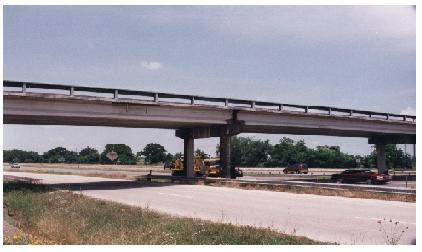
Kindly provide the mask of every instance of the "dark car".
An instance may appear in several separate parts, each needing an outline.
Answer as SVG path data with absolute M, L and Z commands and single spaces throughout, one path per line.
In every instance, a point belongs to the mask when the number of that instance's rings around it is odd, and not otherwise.
M 284 174 L 292 173 L 297 174 L 307 174 L 308 172 L 308 165 L 303 163 L 299 163 L 297 164 L 291 165 L 285 168 L 283 171 Z
M 341 183 L 344 182 L 352 183 L 359 182 L 365 182 L 369 184 L 382 184 L 386 183 L 392 179 L 389 175 L 377 173 L 372 171 L 368 169 L 352 169 L 350 170 L 346 170 L 339 174 L 333 174 L 331 178 L 333 180 L 332 181 Z
M 237 168 L 235 168 L 235 167 L 232 163 L 231 168 L 231 172 L 230 170 L 231 176 L 231 178 L 234 179 L 237 177 L 243 177 L 243 171 L 241 169 Z
M 164 169 L 171 169 L 175 168 L 175 163 L 173 162 L 166 162 L 164 165 Z

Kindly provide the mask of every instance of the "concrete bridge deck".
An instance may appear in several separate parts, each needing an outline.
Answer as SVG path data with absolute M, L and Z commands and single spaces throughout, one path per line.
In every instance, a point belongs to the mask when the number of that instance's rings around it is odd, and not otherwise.
M 101 126 L 179 129 L 206 126 L 202 130 L 205 137 L 211 136 L 213 131 L 216 126 L 235 124 L 238 131 L 252 133 L 262 133 L 364 137 L 382 136 L 409 137 L 416 134 L 415 116 L 398 115 L 394 114 L 329 107 L 286 104 L 232 99 L 145 92 L 143 91 L 116 90 L 83 87 L 4 81 L 4 87 L 20 87 L 19 91 L 4 91 L 4 123 L 21 124 L 43 124 L 66 125 Z M 57 94 L 57 90 L 64 91 L 69 91 L 69 94 Z M 171 102 L 164 100 L 168 98 L 180 100 Z M 103 97 L 107 92 L 114 97 Z M 208 101 L 207 105 L 199 102 L 204 100 Z M 78 96 L 77 91 L 85 93 Z M 85 92 L 92 92 L 89 96 Z M 180 102 L 187 99 L 187 103 Z

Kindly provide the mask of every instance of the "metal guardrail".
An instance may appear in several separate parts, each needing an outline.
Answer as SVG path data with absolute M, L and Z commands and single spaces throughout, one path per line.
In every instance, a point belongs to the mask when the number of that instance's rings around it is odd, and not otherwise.
M 139 180 L 145 180 L 150 183 L 153 180 L 168 180 L 174 182 L 174 181 L 190 183 L 201 182 L 211 183 L 224 182 L 244 184 L 255 185 L 281 186 L 297 187 L 304 188 L 304 187 L 311 188 L 321 188 L 335 190 L 346 190 L 363 191 L 391 193 L 404 194 L 416 194 L 416 189 L 411 189 L 407 188 L 389 187 L 379 187 L 371 185 L 344 184 L 330 183 L 311 182 L 297 181 L 259 181 L 244 179 L 231 179 L 221 178 L 199 177 L 185 177 L 181 176 L 161 175 L 155 175 L 149 174 L 136 177 Z
M 291 104 L 260 101 L 228 98 L 210 97 L 194 95 L 187 95 L 145 91 L 141 91 L 122 89 L 104 88 L 77 86 L 70 85 L 27 82 L 4 80 L 3 83 L 3 87 L 7 87 L 20 88 L 20 93 L 27 93 L 29 89 L 63 90 L 68 91 L 70 97 L 78 96 L 76 92 L 86 92 L 93 93 L 92 97 L 99 97 L 94 94 L 112 94 L 115 100 L 119 100 L 119 95 L 134 96 L 134 95 L 152 98 L 151 102 L 160 103 L 160 98 L 164 99 L 167 98 L 188 100 L 188 104 L 196 105 L 195 101 L 201 101 L 223 103 L 225 108 L 236 108 L 236 105 L 246 105 L 251 109 L 255 110 L 261 107 L 274 107 L 273 111 L 293 111 L 297 112 L 297 110 L 290 110 L 285 108 L 301 109 L 303 113 L 318 114 L 322 114 L 310 112 L 310 110 L 322 111 L 326 114 L 331 115 L 336 112 L 345 113 L 346 116 L 355 117 L 360 115 L 388 120 L 395 118 L 404 121 L 409 121 L 409 118 L 414 124 L 417 116 L 407 115 L 403 115 L 388 113 L 360 110 L 323 106 L 315 106 Z M 142 99 L 136 99 L 142 101 Z

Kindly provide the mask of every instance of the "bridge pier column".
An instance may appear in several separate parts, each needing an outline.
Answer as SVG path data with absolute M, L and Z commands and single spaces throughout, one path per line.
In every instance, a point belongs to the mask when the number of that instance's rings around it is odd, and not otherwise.
M 386 157 L 385 150 L 386 144 L 380 143 L 378 143 L 377 145 L 376 143 L 377 160 L 377 164 L 378 172 L 381 173 L 387 174 L 388 172 L 388 170 L 386 164 Z
M 413 154 L 412 163 L 412 167 L 414 164 L 416 169 L 416 144 L 413 144 Z
M 194 175 L 194 138 L 191 136 L 187 136 L 189 137 L 184 138 L 184 162 L 183 162 L 185 173 L 187 177 L 193 177 Z
M 226 132 L 222 131 L 220 137 L 220 161 L 222 169 L 222 177 L 225 178 L 231 178 L 231 136 Z

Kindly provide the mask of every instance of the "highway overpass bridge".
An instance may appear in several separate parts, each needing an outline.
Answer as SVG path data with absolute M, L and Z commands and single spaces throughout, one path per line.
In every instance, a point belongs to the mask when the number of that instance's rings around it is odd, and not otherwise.
M 3 117 L 5 124 L 60 125 L 101 126 L 141 128 L 153 128 L 174 129 L 176 136 L 184 139 L 185 172 L 187 176 L 193 176 L 194 138 L 220 137 L 220 156 L 225 177 L 229 177 L 231 172 L 229 161 L 230 155 L 231 136 L 241 133 L 259 133 L 338 136 L 347 137 L 368 137 L 368 143 L 376 145 L 378 160 L 378 169 L 382 172 L 386 171 L 385 156 L 385 145 L 390 143 L 401 144 L 416 144 L 416 116 L 387 113 L 322 106 L 312 106 L 248 100 L 187 95 L 108 88 L 87 87 L 67 85 L 12 81 L 4 80 L 3 100 L 4 104 Z

